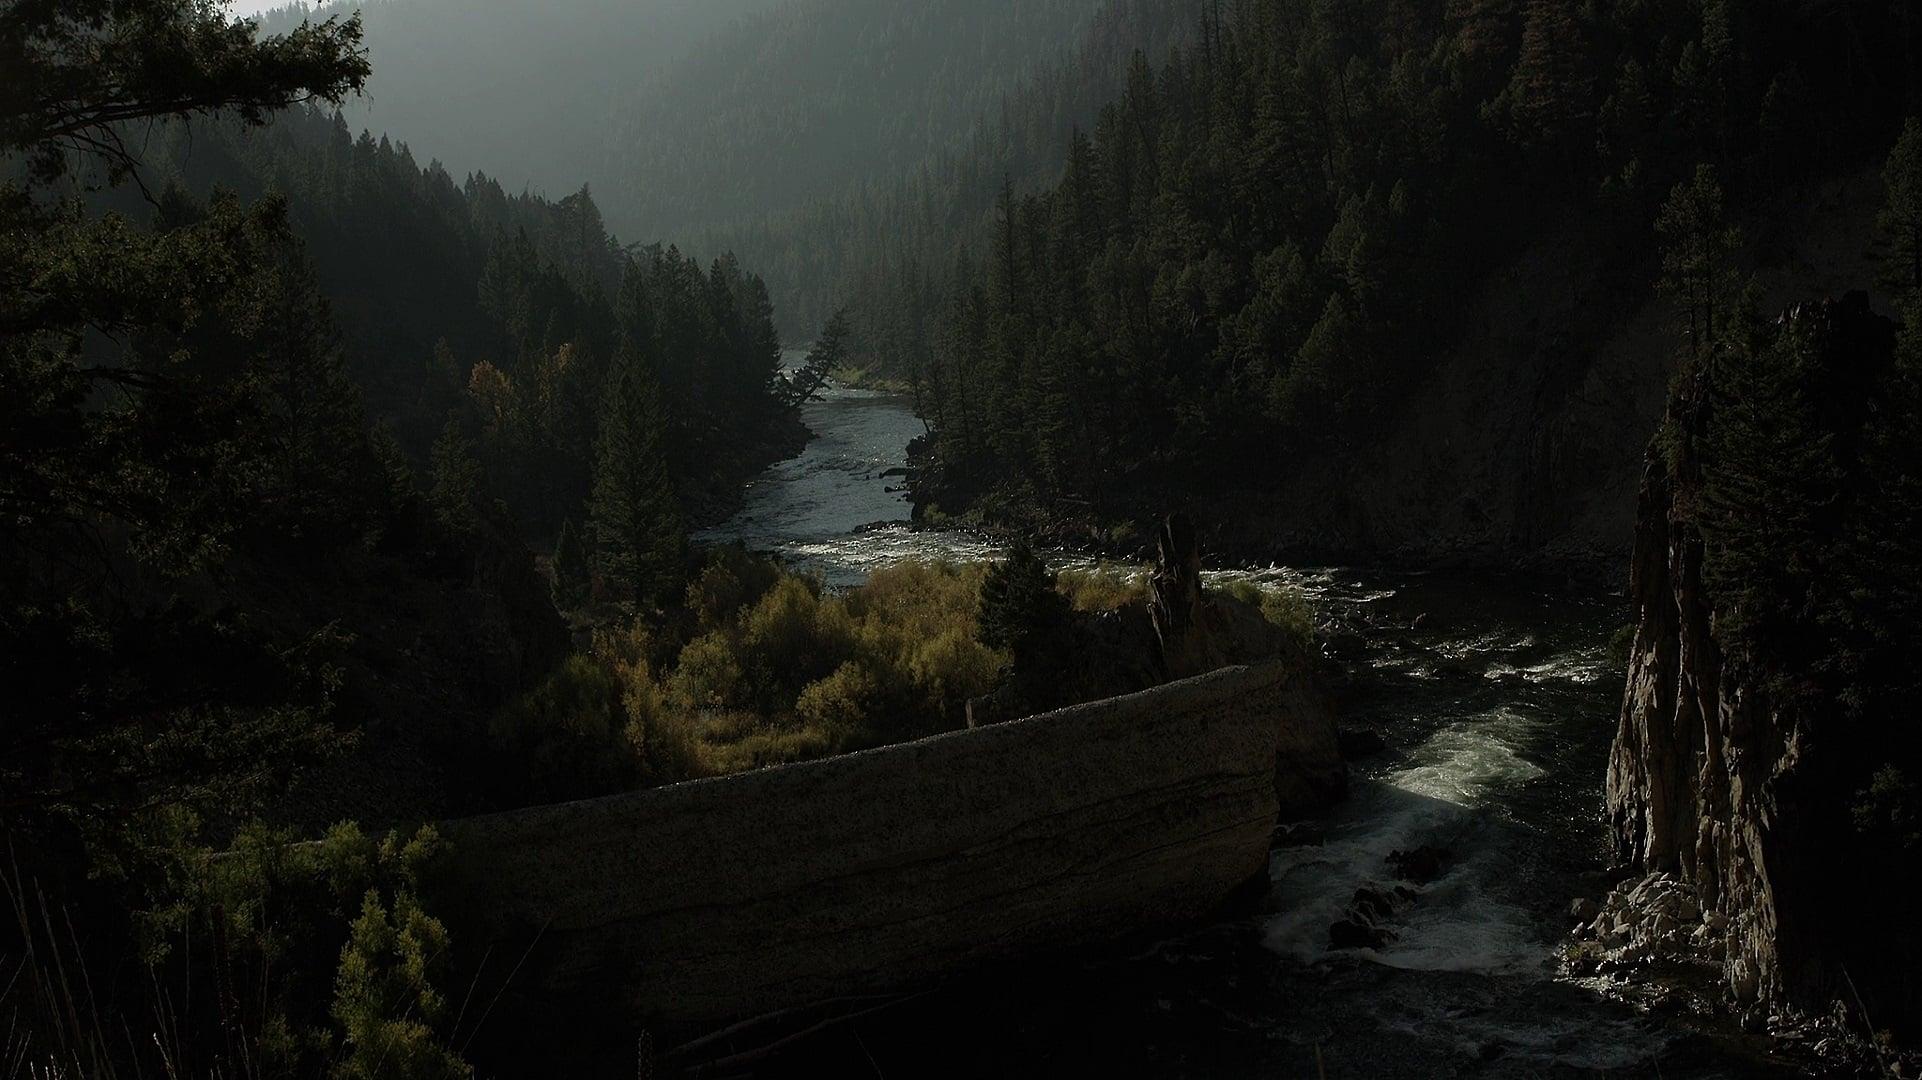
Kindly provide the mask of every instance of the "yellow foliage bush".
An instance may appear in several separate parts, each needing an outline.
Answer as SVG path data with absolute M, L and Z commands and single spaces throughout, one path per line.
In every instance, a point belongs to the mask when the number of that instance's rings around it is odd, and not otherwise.
M 1007 654 L 986 647 L 975 636 L 973 627 L 945 628 L 933 637 L 920 639 L 915 643 L 908 661 L 908 672 L 927 709 L 937 713 L 964 705 L 969 699 L 990 693 L 1008 663 Z
M 843 663 L 832 675 L 808 685 L 801 693 L 795 704 L 795 711 L 807 725 L 820 729 L 836 747 L 845 746 L 857 739 L 867 730 L 871 717 L 881 705 L 879 684 L 872 673 L 857 660 Z
M 822 596 L 817 582 L 793 575 L 783 577 L 749 612 L 742 622 L 739 654 L 741 668 L 752 673 L 757 703 L 770 711 L 790 706 L 801 688 L 831 673 L 853 654 L 854 625 L 842 600 Z
M 695 639 L 681 651 L 673 673 L 667 684 L 668 696 L 676 707 L 691 709 L 732 707 L 741 703 L 745 677 L 734 643 L 724 631 L 713 631 Z

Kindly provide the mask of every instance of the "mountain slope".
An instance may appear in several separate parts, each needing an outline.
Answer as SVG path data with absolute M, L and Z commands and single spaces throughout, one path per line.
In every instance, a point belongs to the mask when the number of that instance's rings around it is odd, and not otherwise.
M 1159 70 L 1136 69 L 1089 140 L 1072 144 L 1062 183 L 1027 198 L 1004 194 L 989 238 L 934 295 L 946 316 L 906 326 L 883 305 L 880 329 L 901 342 L 931 435 L 917 454 L 917 503 L 1084 540 L 1183 505 L 1234 534 L 1236 553 L 1310 559 L 1394 558 L 1491 564 L 1557 555 L 1616 567 L 1627 543 L 1636 471 L 1681 334 L 1698 351 L 1728 334 L 1754 272 L 1820 278 L 1852 256 L 1823 241 L 1790 258 L 1777 236 L 1738 244 L 1728 233 L 1766 199 L 1854 172 L 1887 153 L 1910 64 L 1895 17 L 1876 0 L 1826 5 L 1726 1 L 1601 11 L 1563 0 L 1384 0 L 1331 6 L 1252 0 Z M 1833 216 L 1807 223 L 1814 234 L 1847 231 Z M 1845 55 L 1847 75 L 1817 61 Z

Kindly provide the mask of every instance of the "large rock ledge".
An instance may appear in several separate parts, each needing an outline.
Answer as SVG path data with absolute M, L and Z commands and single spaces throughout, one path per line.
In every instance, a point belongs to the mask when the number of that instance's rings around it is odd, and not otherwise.
M 1334 725 L 1301 667 L 1280 662 L 1236 668 L 1019 721 L 841 757 L 597 800 L 447 822 L 460 932 L 511 957 L 534 943 L 511 988 L 516 998 L 593 1004 L 607 1018 L 672 1039 L 822 1000 L 887 991 L 1005 957 L 1114 939 L 1140 929 L 1201 919 L 1265 869 L 1277 813 L 1306 811 L 1338 794 L 1343 777 Z

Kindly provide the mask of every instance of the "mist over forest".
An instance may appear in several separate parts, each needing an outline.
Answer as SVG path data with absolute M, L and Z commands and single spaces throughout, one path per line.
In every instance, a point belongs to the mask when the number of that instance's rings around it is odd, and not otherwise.
M 1922 739 L 1912 721 L 1922 624 L 1922 20 L 1908 0 L 374 0 L 313 6 L 186 0 L 0 0 L 0 1078 L 726 1075 L 1913 1076 L 1922 1065 L 1921 931 L 1905 884 L 1922 873 Z

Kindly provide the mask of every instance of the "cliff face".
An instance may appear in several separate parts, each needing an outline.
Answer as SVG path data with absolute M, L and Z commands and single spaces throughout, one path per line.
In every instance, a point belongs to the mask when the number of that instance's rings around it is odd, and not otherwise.
M 1818 619 L 1771 638 L 1736 621 L 1754 622 L 1753 594 L 1737 592 L 1712 570 L 1724 533 L 1703 524 L 1735 466 L 1714 458 L 1713 411 L 1739 407 L 1738 397 L 1691 376 L 1669 405 L 1666 434 L 1649 453 L 1642 479 L 1630 582 L 1638 619 L 1622 712 L 1607 776 L 1607 804 L 1620 857 L 1648 871 L 1669 873 L 1692 886 L 1702 909 L 1724 931 L 1717 945 L 1728 990 L 1737 1002 L 1825 1010 L 1837 999 L 1866 1010 L 1877 1027 L 1907 1026 L 1914 1004 L 1901 953 L 1914 942 L 1891 878 L 1900 879 L 1898 853 L 1862 832 L 1853 816 L 1870 776 L 1895 754 L 1873 722 L 1879 714 L 1845 705 L 1860 683 L 1831 683 L 1820 665 L 1798 666 L 1792 658 L 1820 654 Z M 1858 292 L 1845 301 L 1795 309 L 1781 323 L 1783 337 L 1809 342 L 1811 386 L 1845 386 L 1886 365 L 1892 333 Z M 1777 554 L 1802 603 L 1847 609 L 1860 601 L 1844 555 L 1810 565 L 1786 545 Z M 1828 514 L 1844 519 L 1869 512 L 1837 495 Z M 1851 429 L 1837 424 L 1824 437 L 1839 440 Z M 1836 489 L 1854 488 L 1845 467 Z M 1844 388 L 1825 401 L 1858 395 Z
M 1652 452 L 1643 480 L 1630 580 L 1638 621 L 1622 715 L 1609 766 L 1606 797 L 1619 855 L 1651 871 L 1668 871 L 1695 885 L 1702 907 L 1728 919 L 1723 966 L 1729 990 L 1741 1002 L 1784 999 L 1793 985 L 1807 990 L 1821 981 L 1807 952 L 1783 940 L 1783 927 L 1802 923 L 1791 900 L 1796 887 L 1798 839 L 1792 835 L 1799 808 L 1784 803 L 1801 759 L 1803 731 L 1792 716 L 1776 711 L 1758 689 L 1745 685 L 1738 667 L 1727 663 L 1714 635 L 1714 612 L 1703 583 L 1704 544 L 1698 528 L 1680 511 L 1666 462 Z

